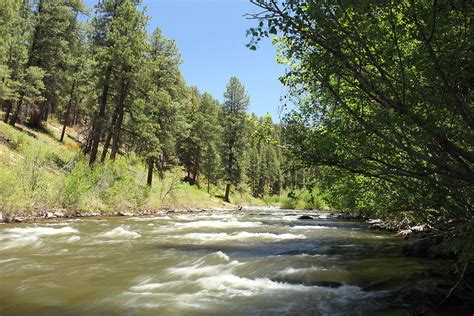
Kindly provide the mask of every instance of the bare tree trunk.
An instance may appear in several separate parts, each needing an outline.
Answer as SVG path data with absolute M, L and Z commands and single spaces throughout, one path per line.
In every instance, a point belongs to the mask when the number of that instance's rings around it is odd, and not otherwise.
M 224 200 L 226 202 L 230 202 L 229 197 L 231 185 L 232 184 L 228 183 L 227 182 L 225 191 Z

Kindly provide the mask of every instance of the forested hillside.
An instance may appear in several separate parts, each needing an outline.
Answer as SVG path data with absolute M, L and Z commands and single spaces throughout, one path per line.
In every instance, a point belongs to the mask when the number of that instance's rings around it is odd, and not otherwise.
M 214 96 L 187 85 L 180 71 L 181 57 L 173 40 L 165 38 L 160 29 L 147 32 L 149 19 L 140 1 L 113 0 L 100 2 L 93 8 L 87 8 L 81 0 L 56 0 L 20 1 L 6 0 L 0 9 L 1 28 L 0 39 L 0 97 L 4 123 L 14 126 L 26 126 L 34 131 L 48 133 L 62 143 L 73 140 L 77 148 L 73 153 L 56 151 L 55 155 L 67 169 L 59 171 L 67 178 L 77 173 L 86 159 L 92 170 L 97 170 L 123 156 L 141 172 L 146 172 L 146 176 L 135 177 L 134 189 L 147 190 L 145 186 L 155 186 L 157 175 L 161 181 L 169 174 L 178 172 L 180 180 L 220 197 L 226 202 L 241 203 L 241 199 L 229 199 L 231 192 L 261 199 L 269 195 L 277 195 L 271 202 L 278 205 L 280 193 L 305 188 L 304 171 L 288 167 L 280 145 L 281 127 L 273 123 L 269 115 L 261 118 L 247 113 L 250 100 L 242 83 L 235 76 L 229 80 L 222 105 Z M 13 149 L 20 152 L 30 146 L 29 153 L 23 153 L 24 159 L 36 161 L 42 155 L 40 146 L 35 142 L 18 140 L 14 131 L 5 127 L 1 131 L 6 153 Z M 77 203 L 69 203 L 67 199 L 56 199 L 45 205 L 70 208 L 79 207 Z M 16 192 L 16 198 L 36 196 L 41 187 L 32 186 L 23 193 Z M 11 203 L 12 197 L 8 190 L 2 190 L 3 204 Z M 13 185 L 5 175 L 0 181 L 3 188 Z M 67 190 L 67 185 L 59 185 L 48 190 Z M 295 206 L 299 199 L 294 198 L 287 201 Z M 19 164 L 4 157 L 6 164 Z M 60 134 L 50 131 L 60 125 Z M 139 207 L 140 202 L 129 203 L 131 207 Z M 91 181 L 88 191 L 97 187 Z M 10 167 L 4 170 L 5 174 L 14 170 Z M 39 206 L 32 197 L 31 205 Z M 32 166 L 19 166 L 27 170 Z M 75 195 L 82 195 L 77 188 Z M 40 165 L 48 165 L 45 160 Z

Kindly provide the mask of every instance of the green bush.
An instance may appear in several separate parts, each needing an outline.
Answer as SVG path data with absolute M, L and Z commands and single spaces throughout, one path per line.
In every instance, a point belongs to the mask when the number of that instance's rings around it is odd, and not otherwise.
M 302 209 L 307 210 L 314 209 L 319 210 L 328 208 L 323 196 L 317 188 L 313 188 L 311 191 L 305 190 L 299 190 L 291 191 L 285 195 L 284 195 L 279 198 L 280 202 L 280 207 L 288 209 Z

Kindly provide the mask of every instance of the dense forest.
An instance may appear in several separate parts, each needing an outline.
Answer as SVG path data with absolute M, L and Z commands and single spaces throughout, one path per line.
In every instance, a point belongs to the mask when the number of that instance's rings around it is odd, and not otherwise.
M 405 219 L 438 227 L 454 227 L 459 237 L 452 247 L 462 251 L 468 261 L 472 259 L 474 176 L 472 82 L 473 9 L 470 1 L 405 1 L 381 3 L 328 1 L 320 3 L 294 0 L 277 1 L 251 0 L 262 13 L 248 15 L 257 25 L 248 31 L 250 49 L 256 50 L 261 38 L 272 37 L 279 50 L 278 62 L 287 65 L 287 73 L 280 80 L 290 90 L 286 100 L 297 108 L 275 125 L 270 116 L 258 117 L 247 113 L 250 100 L 239 78 L 230 78 L 221 104 L 214 96 L 187 85 L 180 71 L 181 57 L 173 40 L 165 38 L 159 28 L 150 34 L 147 30 L 149 20 L 140 0 L 102 0 L 92 9 L 86 8 L 81 0 L 4 1 L 0 9 L 0 97 L 4 122 L 11 125 L 22 124 L 34 129 L 45 128 L 48 121 L 55 120 L 63 125 L 59 140 L 63 142 L 69 128 L 77 131 L 83 157 L 92 169 L 123 156 L 135 157 L 147 172 L 142 185 L 153 186 L 155 173 L 161 178 L 179 166 L 182 181 L 209 191 L 220 190 L 219 196 L 228 202 L 231 191 L 247 192 L 258 198 L 284 195 L 296 199 L 302 194 L 310 205 Z
M 183 180 L 193 185 L 210 188 L 221 187 L 224 200 L 229 201 L 230 188 L 249 193 L 256 198 L 304 187 L 304 182 L 297 175 L 301 171 L 284 169 L 285 159 L 279 146 L 281 129 L 267 116 L 261 118 L 247 113 L 250 100 L 242 83 L 236 77 L 230 78 L 222 105 L 211 94 L 199 92 L 198 88 L 187 85 L 179 69 L 182 60 L 173 40 L 165 38 L 159 28 L 149 35 L 147 29 L 149 20 L 141 2 L 120 0 L 102 1 L 92 9 L 86 8 L 81 0 L 65 1 L 6 1 L 1 9 L 1 75 L 0 96 L 4 114 L 3 121 L 11 125 L 22 124 L 35 129 L 45 128 L 50 120 L 63 124 L 59 140 L 63 143 L 69 127 L 79 131 L 78 140 L 90 166 L 116 160 L 117 155 L 136 155 L 147 167 L 146 185 L 153 186 L 154 173 L 163 177 L 167 171 L 177 167 L 184 167 Z M 261 136 L 261 126 L 265 127 L 265 137 Z

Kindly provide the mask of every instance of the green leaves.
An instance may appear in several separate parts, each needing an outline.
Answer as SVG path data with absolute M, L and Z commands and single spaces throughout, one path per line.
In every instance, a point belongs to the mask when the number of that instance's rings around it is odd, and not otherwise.
M 254 0 L 264 13 L 253 15 L 259 22 L 263 19 L 268 21 L 268 29 L 262 30 L 264 24 L 259 23 L 259 32 L 253 34 L 252 44 L 276 31 L 283 35 L 276 42 L 280 52 L 279 61 L 289 65 L 289 72 L 282 80 L 289 90 L 292 101 L 297 104 L 298 110 L 285 118 L 285 140 L 289 146 L 291 155 L 309 166 L 330 166 L 325 172 L 343 177 L 344 181 L 339 181 L 336 176 L 327 176 L 327 189 L 346 197 L 336 206 L 386 212 L 411 212 L 418 221 L 432 220 L 434 213 L 445 220 L 454 219 L 464 223 L 472 217 L 474 189 L 474 107 L 470 82 L 465 70 L 472 68 L 472 53 L 466 46 L 473 39 L 473 5 L 451 6 L 438 2 L 399 1 L 388 4 L 331 1 L 327 2 Z

